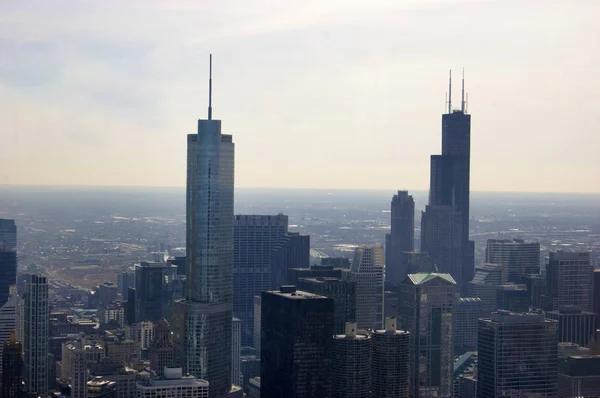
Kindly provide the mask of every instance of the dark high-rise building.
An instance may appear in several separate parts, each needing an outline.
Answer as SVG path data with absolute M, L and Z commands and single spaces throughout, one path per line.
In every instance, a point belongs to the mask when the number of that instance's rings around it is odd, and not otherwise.
M 557 320 L 558 324 L 558 341 L 575 343 L 583 347 L 587 346 L 590 339 L 594 334 L 595 328 L 595 322 L 596 314 L 590 312 L 586 312 L 577 307 L 564 307 L 556 311 L 549 311 L 545 312 L 547 319 Z
M 449 397 L 452 393 L 453 353 L 452 334 L 452 315 L 457 293 L 456 283 L 450 274 L 430 273 L 409 274 L 400 286 L 400 312 L 402 328 L 410 333 L 411 360 L 412 396 L 430 396 Z
M 414 227 L 415 206 L 413 198 L 407 191 L 399 191 L 393 197 L 391 203 L 391 226 L 390 233 L 386 235 L 385 261 L 386 265 L 386 273 L 385 278 L 387 282 L 398 284 L 405 278 L 408 273 L 407 265 L 402 261 L 406 258 L 402 257 L 402 252 L 412 252 L 414 249 Z
M 345 331 L 345 326 L 347 322 L 356 322 L 356 282 L 347 281 L 336 278 L 318 278 L 302 278 L 298 280 L 297 287 L 301 290 L 312 293 L 331 298 L 334 302 L 334 333 L 342 335 Z
M 461 355 L 467 352 L 477 351 L 477 339 L 478 321 L 482 316 L 483 306 L 480 298 L 474 297 L 459 298 L 455 305 L 453 313 L 453 335 L 454 355 Z
M 185 372 L 210 382 L 210 397 L 218 397 L 229 393 L 231 389 L 231 358 L 233 279 L 234 167 L 234 145 L 231 135 L 221 134 L 221 120 L 212 120 L 212 110 L 209 93 L 209 111 L 207 120 L 198 120 L 198 133 L 188 135 L 186 203 L 186 285 L 185 300 L 176 302 L 173 325 L 174 343 Z
M 254 297 L 264 291 L 270 290 L 271 282 L 271 251 L 273 247 L 288 230 L 288 216 L 281 214 L 277 215 L 235 215 L 234 231 L 233 308 L 234 316 L 241 320 L 242 346 L 252 345 L 254 312 L 253 307 Z
M 6 246 L 12 250 L 16 250 L 17 246 L 17 228 L 14 220 L 10 219 L 4 219 L 0 218 L 0 246 Z
M 167 267 L 166 263 L 143 262 L 135 266 L 135 306 L 136 314 L 135 318 L 136 322 L 149 321 L 156 322 L 163 318 L 171 318 L 172 296 L 172 291 L 168 283 L 171 267 Z
M 117 275 L 117 281 L 118 293 L 122 295 L 123 300 L 127 300 L 128 296 L 128 288 L 134 288 L 135 285 L 134 280 L 135 272 L 122 272 Z
M 17 258 L 16 251 L 5 245 L 4 246 L 0 244 L 0 308 L 7 301 L 10 295 L 10 286 L 16 284 L 17 268 Z
M 453 110 L 451 106 L 451 88 L 450 90 L 447 114 L 442 115 L 442 155 L 431 155 L 431 170 L 429 200 L 429 205 L 423 215 L 421 235 L 421 251 L 429 252 L 441 272 L 448 272 L 455 278 L 464 294 L 467 282 L 471 280 L 474 274 L 474 243 L 469 240 L 470 165 L 470 126 L 471 116 L 466 113 L 464 97 L 464 77 L 462 91 L 463 97 L 460 110 Z
M 542 309 L 542 304 L 543 298 L 545 295 L 545 290 L 546 280 L 545 275 L 541 274 L 534 274 L 530 275 L 522 276 L 522 283 L 526 285 L 531 298 L 531 305 L 533 308 Z
M 596 313 L 597 318 L 596 323 L 596 328 L 600 329 L 600 268 L 594 270 L 593 279 L 593 290 L 594 294 L 593 299 L 593 312 Z
M 558 397 L 562 398 L 579 397 L 600 397 L 600 355 L 591 355 L 589 356 L 571 356 L 559 363 L 558 382 Z
M 505 266 L 500 264 L 484 264 L 476 267 L 476 271 L 472 281 L 467 284 L 467 290 L 469 297 L 477 297 L 481 299 L 482 305 L 482 316 L 486 318 L 490 316 L 491 313 L 497 311 L 497 289 L 506 282 L 506 275 L 504 269 Z
M 385 328 L 380 330 L 374 330 L 371 335 L 372 339 L 371 377 L 372 397 L 383 398 L 409 397 L 410 365 L 410 337 L 409 333 L 405 331 L 397 330 L 396 318 L 391 317 L 385 320 Z
M 558 310 L 562 307 L 569 306 L 574 306 L 578 307 L 584 311 L 592 311 L 593 307 L 593 276 L 594 270 L 589 252 L 571 252 L 560 251 L 549 253 L 549 261 L 546 267 L 546 304 L 544 310 Z
M 22 393 L 22 376 L 23 362 L 22 343 L 15 341 L 15 333 L 13 329 L 11 333 L 10 340 L 3 343 L 2 370 L 2 380 L 1 387 L 2 397 L 20 397 Z
M 531 304 L 531 296 L 526 285 L 516 284 L 511 283 L 502 285 L 497 288 L 497 300 L 496 307 L 499 309 L 507 310 L 511 312 L 522 313 L 529 312 Z
M 24 356 L 23 377 L 25 384 L 25 391 L 29 393 L 36 393 L 43 396 L 48 393 L 48 359 L 49 337 L 49 315 L 48 286 L 46 277 L 38 275 L 29 275 L 25 286 L 24 301 Z
M 173 266 L 177 267 L 177 272 L 176 270 L 177 275 L 185 275 L 186 269 L 186 257 L 184 256 L 177 256 L 173 258 L 169 258 L 167 261 L 167 264 Z
M 262 292 L 261 327 L 261 398 L 298 397 L 308 397 L 323 398 L 330 397 L 332 392 L 331 379 L 332 372 L 331 351 L 331 343 L 333 332 L 333 299 L 297 290 L 292 286 L 282 286 L 279 291 Z
M 172 367 L 174 365 L 174 348 L 172 342 L 171 330 L 168 323 L 164 318 L 154 325 L 154 337 L 148 348 L 150 364 L 150 369 L 159 377 L 164 375 L 164 367 Z
M 345 270 L 341 268 L 335 268 L 330 265 L 313 265 L 308 268 L 289 268 L 287 271 L 287 280 L 286 284 L 297 285 L 300 278 L 342 278 L 342 272 Z
M 492 314 L 491 319 L 483 319 L 479 320 L 478 344 L 477 397 L 557 397 L 558 348 L 557 339 L 557 322 L 545 319 L 543 313 L 529 313 L 517 314 L 502 310 Z
M 501 264 L 505 265 L 507 274 L 507 278 L 509 282 L 518 283 L 522 283 L 522 277 L 528 275 L 540 273 L 540 246 L 539 242 L 528 242 L 520 239 L 506 240 L 488 239 L 486 249 L 486 263 Z
M 127 288 L 127 301 L 125 309 L 125 319 L 127 324 L 132 324 L 136 322 L 136 313 L 135 292 L 135 288 Z
M 371 378 L 372 361 L 371 363 L 372 343 L 371 336 L 367 333 L 363 333 L 357 332 L 357 323 L 349 323 L 344 326 L 346 333 L 333 335 L 332 344 L 332 361 L 333 365 L 332 380 L 332 398 L 367 398 L 372 397 Z
M 310 258 L 310 236 L 297 233 L 288 232 L 282 236 L 278 242 L 272 247 L 271 256 L 271 289 L 276 289 L 280 286 L 286 283 L 289 268 L 309 268 Z

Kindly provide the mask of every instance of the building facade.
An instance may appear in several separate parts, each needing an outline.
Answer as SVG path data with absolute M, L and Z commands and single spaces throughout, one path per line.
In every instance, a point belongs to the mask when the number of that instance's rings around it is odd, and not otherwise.
M 558 376 L 558 397 L 562 398 L 579 397 L 600 397 L 600 355 L 590 355 L 586 356 L 571 356 L 564 360 L 560 361 Z
M 232 362 L 231 381 L 232 385 L 240 386 L 242 384 L 241 379 L 241 332 L 241 321 L 237 318 L 233 318 L 232 325 Z
M 49 315 L 48 286 L 46 277 L 38 275 L 28 275 L 25 286 L 24 301 L 24 360 L 23 375 L 25 391 L 29 393 L 36 393 L 44 396 L 48 391 L 48 358 L 49 336 Z
M 345 334 L 334 334 L 332 342 L 332 361 L 333 365 L 332 382 L 332 398 L 367 398 L 372 397 L 371 376 L 372 361 L 371 363 L 372 343 L 371 336 L 367 333 L 358 333 L 356 323 L 347 323 L 345 326 Z
M 501 264 L 505 265 L 507 274 L 507 281 L 515 283 L 522 283 L 522 277 L 528 275 L 539 274 L 540 270 L 540 246 L 539 242 L 530 242 L 518 239 L 506 240 L 488 239 L 486 249 L 486 263 Z
M 167 321 L 163 319 L 154 325 L 154 337 L 150 344 L 149 349 L 150 368 L 156 376 L 160 377 L 164 375 L 163 373 L 165 367 L 172 367 L 174 364 L 174 349 L 172 341 L 172 335 L 171 330 Z
M 385 320 L 385 328 L 373 331 L 372 336 L 371 381 L 372 393 L 372 397 L 385 398 L 408 397 L 410 392 L 409 386 L 410 380 L 410 335 L 407 331 L 397 330 L 397 319 L 392 317 Z
M 7 246 L 11 250 L 17 250 L 17 228 L 14 219 L 4 219 L 0 218 L 0 246 Z
M 391 207 L 390 233 L 386 235 L 385 259 L 386 271 L 385 278 L 387 282 L 398 284 L 405 278 L 408 273 L 407 264 L 405 264 L 405 259 L 402 255 L 403 252 L 414 252 L 414 233 L 415 227 L 414 223 L 415 211 L 415 206 L 413 198 L 407 191 L 399 191 L 392 197 Z
M 286 280 L 289 268 L 308 268 L 310 261 L 310 236 L 297 233 L 288 232 L 282 236 L 278 242 L 273 247 L 271 253 L 271 289 L 277 289 L 284 284 L 288 284 Z
M 22 352 L 22 344 L 15 339 L 14 329 L 9 340 L 3 343 L 2 365 L 1 392 L 0 396 L 5 397 L 20 397 L 23 391 L 22 378 L 23 359 Z
M 383 324 L 383 314 L 384 310 L 383 306 L 384 292 L 384 254 L 383 247 L 379 244 L 367 245 L 355 249 L 353 262 L 349 271 L 344 274 L 346 280 L 356 283 L 356 321 L 359 329 L 380 329 Z
M 481 299 L 477 297 L 467 297 L 458 299 L 453 311 L 453 337 L 454 355 L 461 355 L 467 352 L 477 350 L 477 341 L 478 321 L 482 316 L 483 308 Z
M 547 319 L 551 319 L 558 322 L 558 341 L 575 343 L 583 347 L 587 346 L 591 338 L 594 334 L 595 328 L 596 314 L 584 311 L 577 307 L 564 307 L 556 311 L 549 311 L 545 312 Z
M 164 318 L 170 318 L 173 304 L 172 299 L 172 291 L 167 282 L 169 279 L 171 268 L 166 263 L 154 262 L 142 262 L 135 266 L 135 320 L 137 323 L 145 321 L 156 322 Z
M 546 311 L 556 310 L 566 306 L 576 306 L 582 310 L 591 312 L 593 309 L 593 277 L 594 269 L 591 260 L 590 252 L 570 252 L 560 251 L 549 253 L 549 261 L 546 267 L 546 294 L 547 298 L 545 308 Z
M 185 397 L 204 398 L 209 398 L 209 383 L 204 380 L 199 380 L 192 376 L 188 375 L 184 376 L 181 368 L 165 368 L 163 372 L 164 376 L 156 378 L 151 378 L 147 381 L 141 381 L 136 384 L 136 398 L 181 398 Z

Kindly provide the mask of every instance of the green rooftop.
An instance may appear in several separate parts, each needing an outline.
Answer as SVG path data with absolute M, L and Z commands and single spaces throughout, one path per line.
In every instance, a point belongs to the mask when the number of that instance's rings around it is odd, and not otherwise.
M 414 274 L 410 274 L 407 276 L 414 285 L 419 285 L 432 280 L 436 278 L 440 278 L 452 284 L 456 284 L 456 282 L 450 274 L 444 273 L 416 273 Z

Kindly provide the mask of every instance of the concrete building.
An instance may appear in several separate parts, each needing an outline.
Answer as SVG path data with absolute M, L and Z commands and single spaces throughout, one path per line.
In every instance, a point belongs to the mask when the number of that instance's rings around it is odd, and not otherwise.
M 237 318 L 233 318 L 232 325 L 232 362 L 231 381 L 232 385 L 242 386 L 241 363 L 241 330 L 242 328 L 240 319 Z
M 507 274 L 507 282 L 522 283 L 522 277 L 534 274 L 539 274 L 540 270 L 540 246 L 539 242 L 530 242 L 519 239 L 504 240 L 492 239 L 488 239 L 486 249 L 486 263 L 495 264 L 501 264 L 505 266 Z
M 17 326 L 16 309 L 19 304 L 19 300 L 23 300 L 16 294 L 16 289 L 13 284 L 12 294 L 4 304 L 0 308 L 0 362 L 3 354 L 3 345 L 11 340 L 11 336 L 14 336 Z M 2 376 L 2 370 L 0 367 L 0 381 Z
M 447 397 L 452 395 L 453 353 L 452 314 L 458 291 L 456 283 L 451 275 L 438 273 L 409 274 L 400 286 L 400 312 L 402 329 L 410 332 L 411 362 L 411 380 L 412 395 L 424 397 L 430 396 Z
M 344 273 L 344 279 L 356 283 L 356 321 L 359 329 L 380 329 L 383 323 L 384 276 L 384 256 L 383 247 L 379 244 L 361 246 L 355 249 L 354 258 L 350 270 Z
M 593 337 L 595 329 L 596 314 L 584 311 L 577 307 L 564 307 L 556 311 L 545 311 L 546 319 L 551 319 L 558 322 L 558 341 L 575 343 L 581 346 L 587 346 L 591 337 Z
M 546 294 L 547 298 L 544 310 L 549 311 L 559 309 L 566 306 L 575 306 L 585 311 L 593 311 L 593 280 L 594 270 L 589 252 L 571 252 L 560 251 L 549 253 L 549 261 L 546 267 Z
M 288 231 L 288 216 L 281 214 L 276 215 L 236 215 L 234 223 L 234 252 L 233 275 L 233 312 L 235 317 L 240 319 L 242 327 L 242 346 L 252 345 L 254 318 L 254 297 L 264 291 L 270 290 L 271 282 L 271 254 L 273 248 Z
M 399 191 L 393 197 L 391 203 L 391 208 L 390 233 L 386 235 L 385 260 L 386 267 L 385 278 L 386 282 L 398 284 L 405 278 L 408 273 L 408 265 L 401 253 L 414 251 L 414 233 L 415 227 L 414 222 L 415 210 L 415 206 L 413 198 L 407 191 Z
M 384 398 L 409 397 L 410 367 L 410 337 L 409 333 L 405 331 L 397 330 L 396 318 L 387 318 L 385 321 L 385 328 L 373 331 L 372 336 L 371 381 L 371 389 L 373 397 Z
M 62 363 L 63 379 L 70 380 L 71 388 L 71 398 L 87 398 L 88 392 L 88 388 L 87 384 L 90 378 L 89 369 L 93 363 L 98 363 L 104 356 L 104 350 L 102 345 L 81 339 L 76 340 L 63 343 Z
M 347 323 L 345 326 L 345 334 L 334 334 L 332 344 L 332 361 L 333 365 L 332 382 L 332 398 L 368 398 L 372 396 L 371 381 L 371 372 L 372 364 L 371 360 L 372 346 L 371 336 L 367 333 L 358 333 L 356 323 Z
M 474 297 L 458 298 L 453 313 L 453 337 L 454 355 L 461 355 L 467 352 L 477 350 L 477 340 L 478 322 L 482 315 L 483 306 L 480 298 Z
M 147 350 L 154 339 L 155 323 L 148 321 L 140 321 L 128 326 L 125 334 L 126 339 L 135 341 L 137 343 L 140 350 Z
M 477 396 L 484 397 L 524 396 L 529 397 L 557 397 L 557 377 L 558 365 L 557 342 L 557 321 L 544 319 L 544 313 L 530 313 L 518 314 L 501 310 L 492 314 L 490 319 L 481 319 L 479 323 L 477 381 Z
M 579 397 L 600 397 L 600 355 L 591 355 L 587 356 L 573 356 L 559 362 L 558 381 L 558 397 L 562 398 Z
M 136 398 L 181 398 L 185 397 L 202 398 L 209 398 L 209 384 L 206 380 L 201 380 L 189 375 L 184 376 L 181 368 L 165 368 L 163 372 L 164 376 L 159 378 L 152 378 L 148 381 L 142 381 L 137 383 L 136 390 Z
M 116 383 L 99 377 L 91 380 L 87 382 L 87 389 L 86 394 L 87 398 L 117 398 L 117 388 Z
M 483 264 L 475 267 L 475 275 L 472 280 L 468 283 L 467 291 L 469 297 L 477 297 L 481 299 L 482 305 L 482 317 L 489 317 L 491 313 L 497 311 L 497 291 L 499 287 L 506 283 L 506 279 L 505 266 L 500 264 Z
M 23 375 L 25 391 L 29 393 L 36 393 L 42 395 L 48 394 L 48 367 L 49 319 L 48 286 L 46 277 L 38 275 L 28 275 L 25 286 L 24 301 L 24 360 Z
M 135 396 L 136 390 L 136 378 L 138 374 L 135 370 L 124 365 L 123 361 L 105 357 L 97 363 L 91 365 L 90 372 L 92 377 L 102 377 L 102 379 L 117 383 L 116 384 L 117 394 L 117 398 L 129 398 Z
M 148 349 L 150 362 L 150 368 L 157 377 L 163 376 L 164 367 L 172 367 L 174 364 L 174 348 L 172 342 L 171 330 L 167 321 L 163 319 L 154 325 L 154 337 Z
M 330 397 L 332 392 L 331 379 L 332 374 L 331 349 L 331 341 L 333 333 L 333 299 L 297 290 L 293 286 L 282 286 L 279 291 L 262 292 L 261 329 L 261 398 L 298 397 Z

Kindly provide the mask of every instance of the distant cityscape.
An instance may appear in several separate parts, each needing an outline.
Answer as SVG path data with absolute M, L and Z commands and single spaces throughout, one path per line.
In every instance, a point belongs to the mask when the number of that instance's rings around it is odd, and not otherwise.
M 452 75 L 449 82 L 447 108 L 441 119 L 441 153 L 430 155 L 430 191 L 344 191 L 234 188 L 235 153 L 247 149 L 235 146 L 234 136 L 221 132 L 221 121 L 213 118 L 211 56 L 207 119 L 198 120 L 197 133 L 187 135 L 187 189 L 67 188 L 0 186 L 0 397 L 148 398 L 287 397 L 309 398 L 450 397 L 600 397 L 600 268 L 600 194 L 535 194 L 470 192 L 471 116 L 467 111 L 465 80 L 461 80 L 459 107 L 452 106 Z

